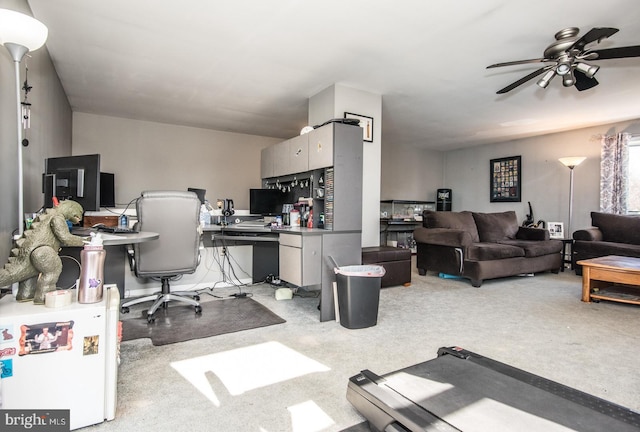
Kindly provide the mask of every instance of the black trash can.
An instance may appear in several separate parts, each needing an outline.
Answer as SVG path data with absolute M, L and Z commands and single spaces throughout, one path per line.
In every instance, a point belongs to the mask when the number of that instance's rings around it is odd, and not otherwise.
M 354 265 L 334 268 L 337 284 L 337 299 L 338 309 L 336 313 L 342 326 L 351 329 L 359 329 L 373 326 L 377 324 L 381 280 L 385 273 L 385 269 L 381 266 L 373 265 Z

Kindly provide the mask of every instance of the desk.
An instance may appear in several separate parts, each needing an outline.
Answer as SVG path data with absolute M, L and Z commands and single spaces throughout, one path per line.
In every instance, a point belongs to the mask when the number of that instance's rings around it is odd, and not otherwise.
M 140 232 L 136 233 L 126 233 L 118 234 L 102 233 L 103 243 L 106 254 L 104 269 L 104 284 L 116 284 L 120 293 L 120 298 L 124 298 L 125 286 L 125 265 L 128 260 L 127 246 L 131 244 L 140 243 L 153 240 L 159 238 L 159 234 L 154 232 Z M 65 288 L 71 287 L 79 277 L 80 269 L 77 265 L 68 265 L 69 263 L 65 261 L 65 257 L 70 257 L 80 262 L 80 257 L 81 247 L 63 247 L 59 255 L 63 260 L 63 270 L 58 280 L 58 286 Z M 84 236 L 90 231 L 85 228 L 81 228 L 72 230 L 72 234 Z
M 242 228 L 230 226 L 225 227 L 216 225 L 205 225 L 204 231 L 203 242 L 205 247 L 225 247 L 239 245 L 247 245 L 252 246 L 252 283 L 258 283 L 264 281 L 269 275 L 278 276 L 279 268 L 279 256 L 278 252 L 279 242 L 279 234 L 266 227 Z
M 279 238 L 280 234 L 288 234 L 302 237 L 302 245 L 306 244 L 304 240 L 310 237 L 319 237 L 321 245 L 321 253 L 315 256 L 313 265 L 320 266 L 320 283 L 307 288 L 320 291 L 320 321 L 335 320 L 335 313 L 333 291 L 333 283 L 335 279 L 334 266 L 331 257 L 341 266 L 361 264 L 361 231 L 336 231 L 313 228 L 285 227 L 281 229 L 273 229 L 266 227 L 254 227 L 205 225 L 203 243 L 207 246 L 227 246 L 233 242 L 253 246 L 254 280 L 261 281 L 269 274 L 280 275 Z

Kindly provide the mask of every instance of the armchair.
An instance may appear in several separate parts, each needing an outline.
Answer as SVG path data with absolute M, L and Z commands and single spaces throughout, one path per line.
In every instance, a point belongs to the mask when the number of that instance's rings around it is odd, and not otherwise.
M 159 232 L 159 239 L 134 245 L 133 250 L 132 270 L 138 278 L 151 278 L 161 281 L 161 292 L 128 301 L 122 304 L 121 311 L 127 314 L 130 306 L 149 301 L 154 302 L 147 312 L 147 319 L 150 324 L 155 320 L 154 314 L 159 307 L 167 308 L 169 302 L 174 300 L 194 306 L 196 314 L 201 314 L 198 292 L 192 291 L 171 292 L 170 281 L 195 271 L 199 263 L 200 227 L 199 223 L 200 201 L 195 192 L 169 191 L 144 191 L 138 199 L 136 206 L 138 221 L 136 226 L 139 231 Z

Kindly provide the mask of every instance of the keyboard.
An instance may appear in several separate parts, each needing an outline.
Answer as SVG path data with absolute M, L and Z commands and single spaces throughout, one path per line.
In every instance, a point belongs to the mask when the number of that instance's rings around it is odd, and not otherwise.
M 263 228 L 270 225 L 270 223 L 266 223 L 263 221 L 242 221 L 237 224 L 236 223 L 236 227 L 245 227 L 250 228 L 248 227 L 255 228 Z
M 99 226 L 95 228 L 101 232 L 118 234 L 133 233 L 137 233 L 137 231 L 133 229 L 125 227 L 117 227 L 103 226 Z

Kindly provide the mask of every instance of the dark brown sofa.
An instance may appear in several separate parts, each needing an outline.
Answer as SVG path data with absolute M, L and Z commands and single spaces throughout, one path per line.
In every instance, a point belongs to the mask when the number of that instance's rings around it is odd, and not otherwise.
M 640 258 L 640 216 L 619 215 L 597 212 L 591 212 L 592 228 L 576 230 L 573 234 L 574 243 L 572 249 L 572 265 L 578 275 L 582 275 L 582 266 L 578 265 L 577 261 L 610 255 L 614 255 Z
M 511 211 L 500 213 L 450 212 L 437 212 L 426 210 L 423 214 L 423 226 L 414 230 L 414 238 L 417 244 L 417 267 L 420 275 L 425 275 L 427 271 L 431 271 L 468 278 L 474 287 L 480 287 L 484 279 L 489 279 L 547 271 L 559 272 L 561 265 L 562 241 L 549 239 L 549 232 L 545 229 L 523 227 L 518 225 L 515 212 Z

